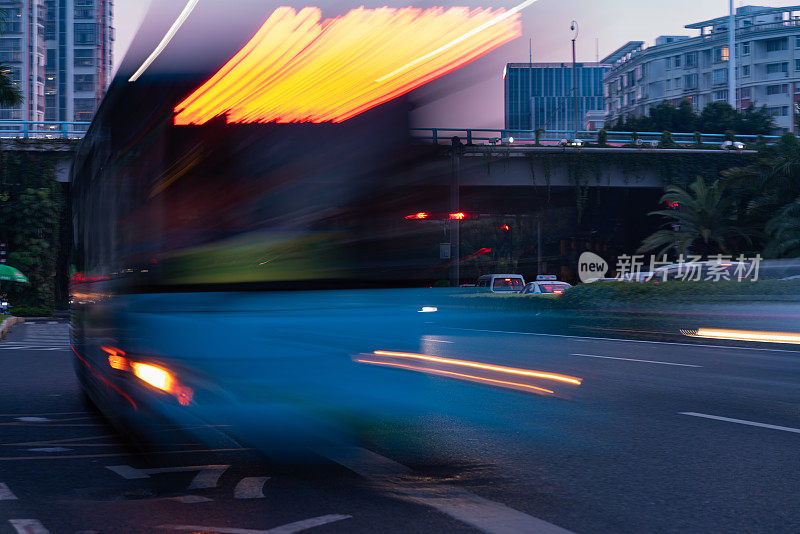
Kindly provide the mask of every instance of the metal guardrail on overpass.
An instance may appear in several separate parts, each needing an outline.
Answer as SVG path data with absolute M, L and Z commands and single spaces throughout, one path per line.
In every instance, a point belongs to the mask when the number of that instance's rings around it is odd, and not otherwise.
M 88 129 L 90 122 L 84 122 L 42 121 L 37 122 L 31 121 L 0 120 L 0 139 L 4 138 L 25 139 L 33 138 L 38 139 L 78 139 L 83 137 Z
M 413 137 L 419 140 L 437 143 L 449 143 L 452 137 L 456 137 L 468 144 L 509 144 L 508 139 L 513 137 L 513 145 L 523 145 L 536 143 L 536 131 L 532 130 L 469 129 L 431 128 L 411 128 Z M 664 132 L 627 132 L 607 131 L 606 145 L 612 147 L 629 146 L 635 144 L 637 139 L 642 141 L 642 146 L 648 146 L 652 143 L 661 143 Z M 699 144 L 695 133 L 669 133 L 676 148 L 697 148 L 698 144 L 719 147 L 725 142 L 726 136 L 722 134 L 700 134 Z M 539 144 L 545 146 L 557 146 L 565 140 L 572 140 L 576 132 L 568 131 L 546 130 L 539 133 Z M 736 135 L 735 140 L 753 147 L 761 138 L 768 144 L 775 144 L 781 136 Z M 598 143 L 599 131 L 579 131 L 576 137 L 584 143 Z

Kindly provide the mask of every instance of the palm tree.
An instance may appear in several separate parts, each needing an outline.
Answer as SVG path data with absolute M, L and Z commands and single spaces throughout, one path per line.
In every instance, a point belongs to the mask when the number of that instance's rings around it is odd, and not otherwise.
M 639 252 L 656 252 L 659 256 L 673 250 L 678 254 L 690 253 L 704 256 L 733 253 L 733 246 L 743 243 L 751 244 L 756 231 L 740 225 L 734 205 L 736 200 L 733 195 L 727 194 L 725 184 L 717 180 L 709 187 L 701 176 L 688 186 L 688 190 L 674 185 L 666 187 L 661 203 L 678 203 L 679 209 L 673 210 L 661 210 L 649 213 L 667 218 L 663 229 L 659 230 L 644 240 Z
M 0 63 L 0 107 L 16 107 L 23 103 L 23 96 L 21 90 L 13 82 L 9 76 L 10 69 L 4 65 Z M 5 33 L 5 25 L 7 21 L 7 10 L 0 9 L 0 34 Z

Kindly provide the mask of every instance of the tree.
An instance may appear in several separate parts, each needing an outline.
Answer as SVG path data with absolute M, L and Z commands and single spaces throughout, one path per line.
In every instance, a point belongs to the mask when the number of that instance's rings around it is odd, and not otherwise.
M 0 107 L 16 107 L 23 103 L 23 98 L 21 90 L 13 82 L 10 77 L 10 69 L 6 66 L 0 63 Z M 5 33 L 5 25 L 7 22 L 7 11 L 0 8 L 0 34 Z
M 712 102 L 703 109 L 698 119 L 698 130 L 704 133 L 723 133 L 726 131 L 736 131 L 738 119 L 737 112 L 727 102 Z
M 734 252 L 734 245 L 751 242 L 753 233 L 740 226 L 734 206 L 735 197 L 727 193 L 725 184 L 718 180 L 709 186 L 702 177 L 698 177 L 687 189 L 673 185 L 667 187 L 661 202 L 677 203 L 680 209 L 655 211 L 650 214 L 666 218 L 665 227 L 644 239 L 640 252 L 655 252 L 660 255 L 673 250 L 678 254 L 691 253 L 706 256 L 723 253 L 730 254 Z

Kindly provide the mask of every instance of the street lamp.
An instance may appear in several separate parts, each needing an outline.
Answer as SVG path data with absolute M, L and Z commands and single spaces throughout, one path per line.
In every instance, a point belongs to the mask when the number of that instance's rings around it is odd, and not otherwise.
M 578 23 L 574 20 L 571 23 L 570 29 L 573 33 L 572 42 L 572 76 L 573 80 L 572 87 L 574 111 L 574 124 L 573 139 L 576 139 L 580 121 L 579 116 L 578 104 L 577 85 L 576 47 L 576 43 L 579 33 Z

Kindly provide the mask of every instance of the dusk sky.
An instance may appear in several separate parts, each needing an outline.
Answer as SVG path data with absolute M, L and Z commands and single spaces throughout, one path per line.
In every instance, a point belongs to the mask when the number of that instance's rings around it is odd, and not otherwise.
M 528 62 L 529 38 L 533 39 L 534 61 L 543 62 L 571 61 L 569 21 L 575 19 L 579 22 L 578 61 L 596 61 L 598 42 L 600 59 L 629 40 L 642 40 L 650 44 L 659 35 L 696 35 L 683 25 L 724 15 L 728 7 L 728 0 L 540 0 L 522 12 L 524 36 L 455 73 L 431 85 L 421 95 L 425 100 L 414 121 L 420 126 L 434 126 L 486 128 L 501 128 L 503 124 L 503 95 L 502 72 L 505 62 Z M 403 1 L 386 0 L 370 1 L 318 0 L 314 2 L 284 2 L 297 8 L 316 4 L 324 9 L 327 17 L 356 6 L 377 7 L 388 5 L 393 7 L 445 5 L 466 5 L 472 7 L 513 7 L 522 1 L 469 0 L 438 2 L 429 0 Z M 117 65 L 121 61 L 147 10 L 150 0 L 115 0 L 115 23 L 117 39 L 115 49 Z M 745 2 L 737 0 L 736 5 L 761 5 L 773 7 L 796 5 L 794 1 L 776 0 Z

